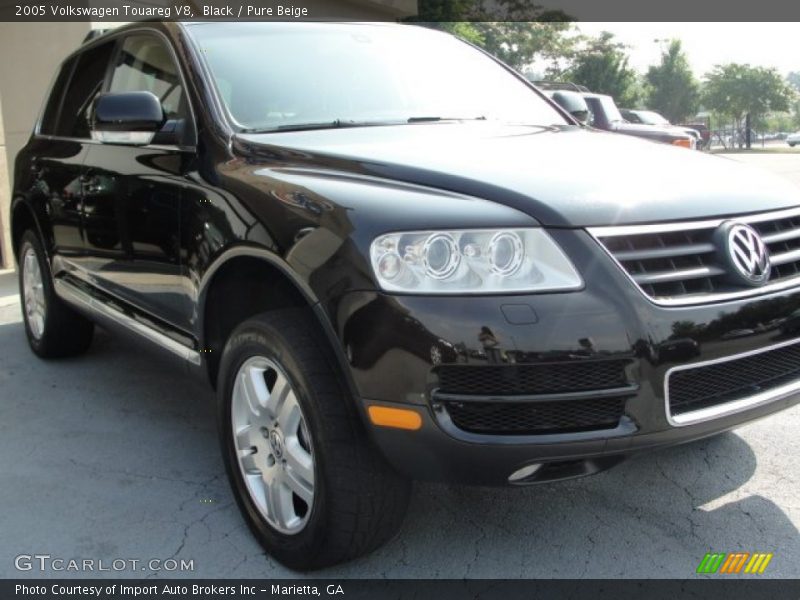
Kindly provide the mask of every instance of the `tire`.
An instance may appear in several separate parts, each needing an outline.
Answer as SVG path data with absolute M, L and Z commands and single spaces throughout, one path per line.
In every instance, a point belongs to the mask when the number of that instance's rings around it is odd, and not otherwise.
M 218 422 L 224 462 L 238 505 L 247 523 L 268 554 L 289 568 L 304 571 L 330 566 L 370 552 L 392 538 L 401 527 L 410 497 L 411 483 L 394 471 L 371 443 L 328 344 L 315 325 L 311 313 L 304 309 L 287 309 L 266 313 L 242 323 L 231 335 L 222 354 L 218 384 Z
M 796 144 L 794 143 L 789 143 L 788 145 L 793 148 Z
M 29 230 L 22 235 L 18 251 L 19 263 L 18 271 L 20 296 L 27 339 L 33 352 L 40 357 L 45 359 L 75 356 L 84 353 L 91 344 L 95 324 L 64 303 L 55 293 L 48 263 L 38 237 L 33 231 Z

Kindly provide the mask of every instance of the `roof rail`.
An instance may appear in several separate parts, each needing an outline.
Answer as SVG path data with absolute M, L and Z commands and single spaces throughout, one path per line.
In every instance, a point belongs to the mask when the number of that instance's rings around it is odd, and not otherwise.
M 558 82 L 541 80 L 539 81 L 532 81 L 533 84 L 543 89 L 552 90 L 566 90 L 587 93 L 591 91 L 585 86 L 569 82 Z
M 105 29 L 94 29 L 90 30 L 84 38 L 82 44 L 86 44 L 86 43 L 95 39 L 110 31 L 111 31 L 110 27 Z

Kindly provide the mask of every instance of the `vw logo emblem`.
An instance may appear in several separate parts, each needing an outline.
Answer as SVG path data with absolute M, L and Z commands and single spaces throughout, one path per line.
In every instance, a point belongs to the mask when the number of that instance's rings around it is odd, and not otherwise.
M 269 435 L 269 443 L 272 450 L 276 458 L 279 459 L 283 456 L 283 441 L 280 435 L 277 430 L 272 430 Z
M 762 285 L 768 281 L 771 269 L 769 251 L 763 240 L 757 231 L 746 224 L 731 222 L 723 225 L 724 239 L 723 237 L 724 254 L 734 276 L 742 283 L 752 286 Z

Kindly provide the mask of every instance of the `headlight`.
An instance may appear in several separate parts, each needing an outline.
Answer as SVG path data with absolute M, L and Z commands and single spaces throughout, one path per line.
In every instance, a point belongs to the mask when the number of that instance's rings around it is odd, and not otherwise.
M 560 248 L 543 229 L 497 229 L 491 230 L 464 230 L 401 232 L 382 235 L 374 240 L 370 248 L 371 264 L 380 286 L 387 291 L 443 294 L 452 293 L 488 293 L 560 291 L 581 288 L 582 281 L 576 270 Z

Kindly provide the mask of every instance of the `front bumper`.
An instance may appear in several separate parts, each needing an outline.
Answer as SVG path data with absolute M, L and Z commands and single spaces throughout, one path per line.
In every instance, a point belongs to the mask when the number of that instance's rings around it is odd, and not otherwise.
M 718 433 L 799 403 L 798 380 L 781 382 L 772 393 L 753 388 L 754 402 L 722 403 L 716 408 L 701 407 L 696 415 L 688 411 L 679 418 L 671 414 L 665 384 L 670 374 L 693 366 L 723 362 L 730 358 L 757 354 L 765 348 L 788 346 L 799 336 L 800 289 L 720 304 L 669 308 L 650 303 L 584 231 L 551 231 L 581 272 L 587 287 L 575 293 L 480 297 L 434 297 L 392 296 L 374 292 L 350 292 L 329 307 L 349 364 L 351 378 L 364 405 L 374 404 L 414 408 L 422 415 L 422 427 L 414 432 L 367 425 L 376 444 L 397 469 L 415 478 L 485 484 L 507 484 L 511 475 L 534 464 L 517 483 L 531 483 L 584 475 L 607 468 L 632 452 L 691 441 Z M 455 422 L 448 407 L 453 397 L 442 393 L 441 369 L 454 365 L 459 369 L 536 365 L 581 366 L 599 364 L 612 362 L 624 363 L 624 381 L 616 390 L 622 413 L 612 426 L 542 430 L 535 433 L 466 429 Z M 584 390 L 576 394 L 506 395 L 485 389 L 465 400 L 484 403 L 531 403 L 556 400 L 592 402 L 593 394 Z

